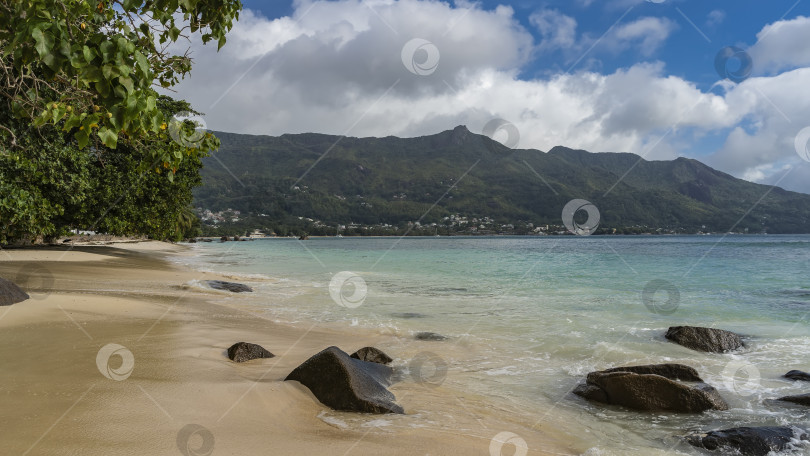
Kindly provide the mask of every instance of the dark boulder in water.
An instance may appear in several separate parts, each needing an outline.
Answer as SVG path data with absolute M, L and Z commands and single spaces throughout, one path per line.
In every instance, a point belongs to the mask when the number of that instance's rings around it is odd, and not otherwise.
M 351 354 L 351 358 L 358 359 L 364 361 L 382 364 L 386 365 L 392 362 L 394 360 L 386 354 L 380 350 L 374 347 L 364 347 Z
M 266 358 L 271 358 L 276 356 L 259 345 L 245 342 L 238 342 L 227 349 L 228 358 L 236 362 L 243 362 L 255 359 Z
M 6 306 L 25 301 L 31 297 L 21 289 L 14 283 L 6 279 L 0 278 L 0 306 Z
M 691 445 L 724 455 L 731 454 L 736 454 L 744 456 L 765 456 L 772 452 L 778 452 L 786 450 L 793 439 L 807 440 L 807 435 L 802 432 L 797 435 L 791 427 L 739 427 L 730 429 L 712 431 L 705 434 L 696 434 L 688 437 L 687 440 Z
M 781 397 L 777 399 L 780 401 L 789 402 L 805 406 L 810 406 L 810 393 L 806 393 L 806 394 L 787 396 Z
M 721 353 L 739 349 L 744 346 L 740 336 L 732 332 L 724 330 L 712 328 L 689 326 L 676 326 L 669 328 L 665 336 L 669 340 L 688 348 L 699 351 Z
M 310 358 L 295 369 L 286 377 L 284 381 L 297 381 L 308 388 L 321 403 L 336 410 L 371 413 L 404 413 L 403 408 L 395 403 L 396 397 L 387 389 L 393 375 L 393 369 L 384 365 L 352 358 L 337 347 L 332 346 L 327 348 Z
M 810 373 L 805 372 L 797 370 L 792 370 L 783 375 L 783 377 L 788 379 L 806 381 L 810 381 Z
M 447 337 L 437 333 L 433 332 L 419 332 L 415 334 L 416 340 L 429 341 L 442 341 L 447 339 Z
M 574 393 L 588 400 L 645 411 L 665 411 L 679 413 L 700 413 L 707 410 L 728 410 L 728 405 L 714 388 L 702 381 L 695 370 L 688 366 L 676 364 L 629 366 L 593 372 L 587 375 L 586 383 L 575 388 Z M 684 381 L 692 382 L 687 385 Z
M 230 291 L 236 293 L 247 292 L 251 292 L 254 290 L 252 288 L 246 285 L 238 283 L 215 280 L 209 280 L 205 282 L 212 288 L 219 290 Z

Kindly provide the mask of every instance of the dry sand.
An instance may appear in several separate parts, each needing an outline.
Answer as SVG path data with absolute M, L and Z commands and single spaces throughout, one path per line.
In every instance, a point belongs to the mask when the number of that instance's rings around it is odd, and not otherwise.
M 563 434 L 545 425 L 530 430 L 486 401 L 466 397 L 464 393 L 402 381 L 390 388 L 405 409 L 406 416 L 340 414 L 327 409 L 301 384 L 281 381 L 297 365 L 327 346 L 336 345 L 348 352 L 369 344 L 389 351 L 381 335 L 337 332 L 315 326 L 305 329 L 277 324 L 246 310 L 220 303 L 223 294 L 185 285 L 194 280 L 221 279 L 218 275 L 183 269 L 164 260 L 164 256 L 189 254 L 183 247 L 152 241 L 117 245 L 0 250 L 0 276 L 15 281 L 31 295 L 30 300 L 0 309 L 0 453 L 31 455 L 150 455 L 154 454 L 281 455 L 490 455 L 491 438 L 502 431 L 517 433 L 528 444 L 528 453 L 517 452 L 513 445 L 504 445 L 502 455 L 574 454 L 563 441 Z M 277 357 L 237 364 L 226 359 L 225 348 L 242 340 L 261 344 Z M 448 418 L 440 430 L 420 418 L 419 410 L 430 410 Z M 108 359 L 98 353 L 110 343 L 124 347 Z M 135 366 L 130 370 L 122 362 L 130 353 Z M 177 445 L 190 447 L 184 454 Z

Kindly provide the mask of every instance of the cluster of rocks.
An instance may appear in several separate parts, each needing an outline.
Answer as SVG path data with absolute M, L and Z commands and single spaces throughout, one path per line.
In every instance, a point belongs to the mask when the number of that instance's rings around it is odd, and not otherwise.
M 728 405 L 715 388 L 703 381 L 694 368 L 681 364 L 657 364 L 658 365 L 623 366 L 589 373 L 584 382 L 574 389 L 573 393 L 593 402 L 619 406 L 641 411 L 660 411 L 676 413 L 699 413 L 709 410 L 728 410 Z M 790 427 L 740 427 L 713 431 L 704 434 L 694 434 L 687 437 L 687 442 L 696 447 L 725 454 L 732 452 L 746 456 L 764 456 L 773 451 L 784 451 L 794 439 L 810 440 L 807 434 Z M 677 326 L 668 328 L 665 338 L 675 343 L 694 350 L 711 353 L 726 353 L 744 348 L 744 342 L 740 336 L 732 332 L 719 329 L 689 326 Z M 781 397 L 776 400 L 810 406 L 810 394 Z M 784 374 L 785 378 L 810 381 L 810 374 L 794 370 Z
M 286 377 L 284 381 L 296 381 L 308 388 L 321 403 L 335 410 L 381 414 L 386 413 L 404 414 L 403 408 L 395 402 L 396 398 L 387 388 L 395 381 L 394 370 L 388 365 L 394 360 L 382 351 L 374 347 L 363 347 L 350 355 L 335 346 L 330 346 L 311 357 L 297 367 Z M 227 349 L 228 357 L 235 362 L 242 362 L 262 358 L 270 358 L 274 355 L 259 345 L 243 342 L 239 342 Z M 431 332 L 420 332 L 413 335 L 416 340 L 431 341 L 447 340 L 446 336 Z
M 403 408 L 395 402 L 397 398 L 386 388 L 392 384 L 394 371 L 388 365 L 394 360 L 379 349 L 372 347 L 363 347 L 350 355 L 335 346 L 330 346 L 311 357 L 297 367 L 286 377 L 284 381 L 296 381 L 308 388 L 321 403 L 335 410 L 381 414 L 386 413 L 404 414 Z M 255 359 L 275 357 L 272 353 L 257 344 L 239 342 L 227 349 L 228 357 L 235 362 L 243 362 Z
M 221 242 L 227 242 L 231 240 L 234 241 L 248 241 L 251 239 L 246 237 L 241 237 L 237 235 L 231 238 L 227 236 L 221 236 L 220 241 Z M 203 239 L 206 243 L 211 241 Z

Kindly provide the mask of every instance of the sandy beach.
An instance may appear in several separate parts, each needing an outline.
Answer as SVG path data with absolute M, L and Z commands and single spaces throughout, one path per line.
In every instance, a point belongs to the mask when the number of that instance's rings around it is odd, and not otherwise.
M 168 255 L 189 255 L 186 247 L 156 242 L 144 242 L 99 246 L 0 250 L 0 276 L 14 281 L 32 296 L 29 300 L 0 309 L 0 399 L 0 426 L 3 430 L 2 454 L 139 455 L 143 454 L 304 455 L 313 454 L 492 455 L 492 437 L 507 431 L 525 439 L 529 452 L 521 453 L 511 444 L 504 445 L 501 454 L 573 454 L 570 437 L 546 421 L 532 430 L 486 401 L 468 397 L 468 393 L 409 382 L 396 383 L 390 388 L 406 411 L 405 416 L 367 415 L 361 420 L 328 409 L 299 383 L 282 381 L 291 370 L 322 349 L 334 344 L 349 353 L 366 345 L 375 345 L 396 358 L 401 347 L 389 346 L 381 335 L 329 330 L 314 325 L 305 329 L 275 323 L 235 304 L 222 304 L 223 293 L 189 285 L 197 280 L 224 279 L 218 275 L 181 268 L 165 260 Z M 259 343 L 277 356 L 236 365 L 226 357 L 226 348 L 238 341 Z M 420 410 L 440 411 L 458 432 L 436 431 L 429 421 L 420 420 Z M 408 420 L 409 429 L 386 427 L 388 420 Z

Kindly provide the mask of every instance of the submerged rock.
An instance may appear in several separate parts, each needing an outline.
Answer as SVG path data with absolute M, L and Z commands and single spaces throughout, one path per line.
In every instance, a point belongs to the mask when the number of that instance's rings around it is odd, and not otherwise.
M 286 377 L 284 381 L 297 381 L 308 388 L 321 403 L 336 410 L 372 413 L 404 413 L 403 408 L 394 402 L 396 398 L 387 388 L 391 381 L 394 369 L 381 364 L 354 359 L 337 347 L 332 346 L 327 348 L 310 358 L 295 369 Z
M 437 333 L 433 332 L 419 332 L 415 334 L 416 340 L 431 341 L 439 341 L 446 340 L 447 337 Z
M 392 313 L 391 315 L 396 318 L 408 319 L 423 318 L 427 317 L 427 315 L 419 313 L 413 312 L 404 312 L 400 313 Z
M 645 411 L 665 411 L 679 413 L 700 413 L 707 410 L 728 410 L 728 405 L 713 387 L 703 382 L 695 370 L 688 366 L 677 364 L 662 364 L 658 365 L 629 366 L 588 373 L 585 383 L 575 388 L 574 393 L 588 400 Z M 692 382 L 687 384 L 681 381 Z
M 810 381 L 810 373 L 805 372 L 797 370 L 792 370 L 788 372 L 782 377 L 794 380 Z
M 394 360 L 386 354 L 380 350 L 374 347 L 365 347 L 358 350 L 349 356 L 352 358 L 357 359 L 364 361 L 376 363 L 386 365 Z
M 31 297 L 21 289 L 14 283 L 6 279 L 0 278 L 0 306 L 6 306 L 25 301 Z
M 743 343 L 739 335 L 729 331 L 719 329 L 702 327 L 688 326 L 677 326 L 669 328 L 665 336 L 669 340 L 688 348 L 699 351 L 721 353 L 736 350 L 743 347 Z
M 243 362 L 255 359 L 264 358 L 271 358 L 276 356 L 259 345 L 245 342 L 238 342 L 228 348 L 227 352 L 230 359 L 236 362 Z
M 718 451 L 722 454 L 740 454 L 744 456 L 765 456 L 773 451 L 777 452 L 786 450 L 792 439 L 796 438 L 807 440 L 807 434 L 797 435 L 791 427 L 739 427 L 730 429 L 712 431 L 705 434 L 698 434 L 690 436 L 686 439 L 691 445 L 711 451 Z
M 229 291 L 236 293 L 247 292 L 253 292 L 252 288 L 246 285 L 238 283 L 232 282 L 223 281 L 215 280 L 209 280 L 205 282 L 213 289 Z
M 810 392 L 805 394 L 788 396 L 781 397 L 776 400 L 782 401 L 789 402 L 805 406 L 810 406 Z

